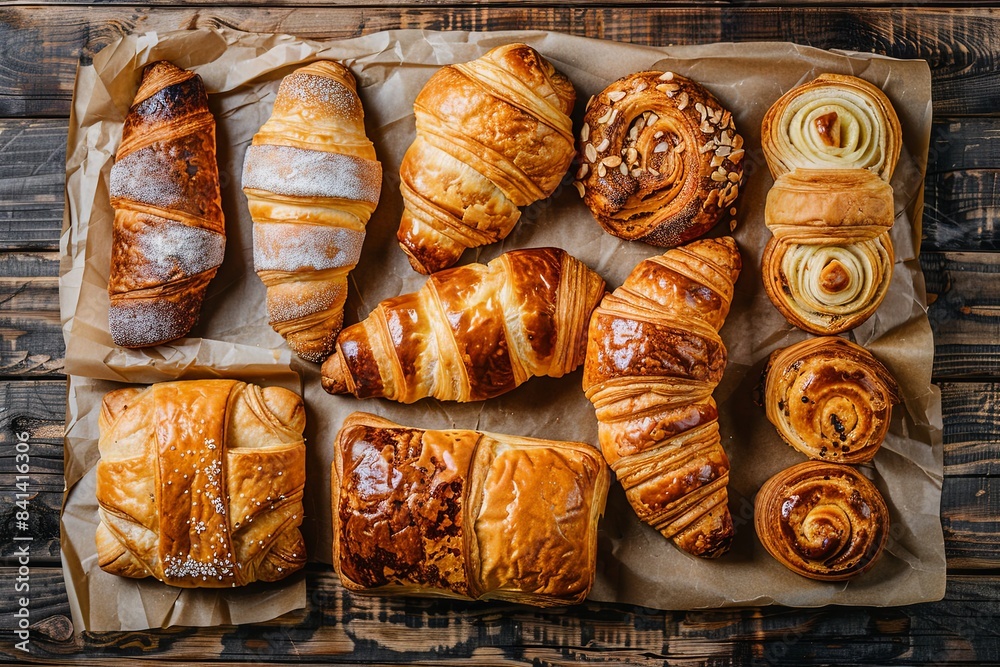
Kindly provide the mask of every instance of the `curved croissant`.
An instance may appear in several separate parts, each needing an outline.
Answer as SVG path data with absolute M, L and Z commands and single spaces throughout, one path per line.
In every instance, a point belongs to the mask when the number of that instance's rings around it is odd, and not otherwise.
M 507 236 L 520 216 L 519 208 L 548 197 L 557 188 L 574 155 L 571 113 L 576 96 L 572 84 L 535 50 L 525 44 L 511 44 L 494 48 L 480 58 L 467 63 L 446 66 L 432 76 L 415 100 L 416 138 L 404 156 L 400 170 L 404 210 L 397 236 L 414 269 L 427 275 L 455 264 L 465 249 L 490 244 Z
M 582 263 L 557 247 L 510 251 L 488 263 L 458 267 L 432 275 L 419 291 L 382 301 L 364 321 L 344 329 L 338 338 L 336 352 L 322 366 L 322 385 L 329 393 L 350 393 L 360 398 L 381 396 L 407 404 L 429 396 L 442 400 L 479 401 L 510 391 L 532 376 L 560 377 L 576 369 L 584 359 L 587 320 L 604 292 L 604 280 Z
M 733 117 L 704 86 L 672 72 L 646 71 L 623 77 L 595 96 L 589 106 L 582 126 L 579 149 L 583 162 L 577 173 L 576 187 L 605 231 L 628 240 L 639 240 L 657 246 L 672 247 L 707 233 L 730 209 L 738 195 L 743 179 L 743 139 L 737 132 Z
M 755 499 L 755 528 L 761 543 L 773 557 L 795 573 L 815 580 L 838 581 L 858 576 L 872 567 L 880 556 L 888 538 L 889 516 L 884 500 L 875 485 L 850 466 L 824 462 L 808 461 L 791 467 L 776 474 L 763 485 Z
M 773 234 L 765 249 L 762 260 L 764 285 L 769 298 L 789 322 L 807 331 L 818 334 L 835 334 L 854 328 L 872 315 L 885 297 L 891 280 L 894 254 L 889 232 L 894 222 L 892 188 L 876 175 L 866 170 L 797 170 L 778 177 L 768 195 L 765 210 L 765 223 Z
M 282 579 L 305 565 L 305 546 L 299 530 L 303 515 L 302 497 L 305 479 L 304 410 L 300 396 L 279 387 L 262 388 L 234 380 L 197 380 L 154 384 L 146 388 L 125 388 L 105 394 L 99 419 L 100 436 L 95 488 L 101 522 L 96 534 L 99 567 L 116 575 L 137 578 L 152 577 L 177 587 L 225 587 Z
M 639 517 L 687 552 L 704 557 L 717 557 L 729 550 L 734 530 L 728 506 L 729 463 L 720 441 L 717 409 L 712 394 L 726 367 L 727 352 L 718 333 L 728 312 L 742 262 L 734 240 L 727 238 L 699 240 L 639 263 L 619 289 L 605 297 L 591 318 L 583 385 L 587 396 L 596 407 L 602 451 Z
M 365 134 L 364 117 L 354 78 L 347 68 L 333 61 L 318 61 L 298 69 L 281 81 L 271 117 L 256 133 L 246 153 L 242 182 L 253 221 L 254 267 L 267 289 L 267 307 L 271 326 L 285 338 L 290 348 L 304 359 L 319 363 L 329 355 L 342 324 L 348 274 L 358 262 L 365 234 L 365 227 L 379 200 L 382 174 L 372 143 Z
M 898 389 L 895 381 L 884 365 L 863 348 L 837 336 L 809 339 L 775 352 L 770 356 L 765 383 L 765 404 L 767 416 L 787 443 L 810 458 L 845 463 L 860 463 L 872 460 L 888 430 L 893 405 L 899 402 Z
M 834 74 L 822 74 L 814 80 L 790 90 L 772 105 L 765 115 L 762 126 L 762 146 L 772 174 L 775 178 L 794 169 L 866 169 L 889 181 L 896 165 L 902 145 L 900 122 L 890 102 L 879 88 L 857 77 Z
M 111 205 L 115 209 L 109 283 L 109 329 L 116 345 L 133 348 L 157 345 L 186 335 L 197 321 L 207 286 L 222 262 L 226 243 L 216 156 L 215 121 L 209 109 L 205 87 L 199 76 L 163 60 L 145 66 L 138 92 L 126 118 L 122 138 L 110 176 Z

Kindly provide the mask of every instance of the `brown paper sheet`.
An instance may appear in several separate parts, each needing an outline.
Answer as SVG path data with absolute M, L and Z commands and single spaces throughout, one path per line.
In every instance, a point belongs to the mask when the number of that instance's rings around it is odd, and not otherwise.
M 746 141 L 747 185 L 739 198 L 736 235 L 745 265 L 723 336 L 730 353 L 727 372 L 717 391 L 724 445 L 733 464 L 729 496 L 738 534 L 731 554 L 713 563 L 686 556 L 635 518 L 618 485 L 613 487 L 601 529 L 598 575 L 591 599 L 673 609 L 776 603 L 798 606 L 834 604 L 900 605 L 942 597 L 946 564 L 939 513 L 942 464 L 940 397 L 930 380 L 933 349 L 922 274 L 917 261 L 923 182 L 931 119 L 929 68 L 923 61 L 898 61 L 866 54 L 837 54 L 785 43 L 733 44 L 654 48 L 540 32 L 490 33 L 391 31 L 339 42 L 315 43 L 290 37 L 201 30 L 127 37 L 96 55 L 93 66 L 80 68 L 76 85 L 67 159 L 67 218 L 63 241 L 62 307 L 70 383 L 67 444 L 67 493 L 63 521 L 64 570 L 77 628 L 97 629 L 249 621 L 275 616 L 305 602 L 298 583 L 256 589 L 244 595 L 177 592 L 153 582 L 122 582 L 97 570 L 91 545 L 96 521 L 91 478 L 96 457 L 96 417 L 102 393 L 117 382 L 142 382 L 215 373 L 272 382 L 286 378 L 289 367 L 301 375 L 309 419 L 306 525 L 311 560 L 331 560 L 329 474 L 334 434 L 346 416 L 359 408 L 405 424 L 429 428 L 472 428 L 537 437 L 597 443 L 594 410 L 582 393 L 580 370 L 561 379 L 534 379 L 505 396 L 484 403 L 449 404 L 426 400 L 413 405 L 326 395 L 320 387 L 318 367 L 295 359 L 265 321 L 264 289 L 252 271 L 251 223 L 239 184 L 244 151 L 255 131 L 269 116 L 279 81 L 299 63 L 318 58 L 343 59 L 357 77 L 368 129 L 384 169 L 382 200 L 371 221 L 359 266 L 351 275 L 346 323 L 361 320 L 382 299 L 418 289 L 425 280 L 410 269 L 394 238 L 402 208 L 397 167 L 414 134 L 411 102 L 439 65 L 473 59 L 499 44 L 525 40 L 571 78 L 577 89 L 576 128 L 587 99 L 619 76 L 645 69 L 673 70 L 703 83 L 731 110 Z M 906 403 L 895 410 L 890 435 L 867 473 L 885 494 L 893 521 L 887 553 L 872 572 L 847 584 L 816 583 L 788 572 L 764 552 L 752 528 L 752 499 L 763 480 L 803 458 L 781 441 L 752 397 L 769 352 L 807 337 L 786 323 L 766 298 L 760 279 L 760 256 L 769 235 L 763 224 L 763 200 L 772 182 L 760 149 L 759 127 L 764 112 L 783 92 L 824 72 L 851 73 L 883 87 L 901 117 L 905 142 L 895 177 L 897 261 L 889 294 L 876 315 L 851 335 L 886 363 L 900 381 Z M 186 339 L 150 350 L 130 351 L 114 348 L 107 327 L 107 282 L 112 214 L 107 195 L 108 172 L 143 64 L 166 58 L 203 76 L 218 123 L 218 150 L 228 237 L 225 262 L 210 287 L 200 322 Z M 467 253 L 462 261 L 486 261 L 513 247 L 563 246 L 600 273 L 614 289 L 641 259 L 662 251 L 643 244 L 621 241 L 603 232 L 566 179 L 552 197 L 529 208 L 505 242 Z

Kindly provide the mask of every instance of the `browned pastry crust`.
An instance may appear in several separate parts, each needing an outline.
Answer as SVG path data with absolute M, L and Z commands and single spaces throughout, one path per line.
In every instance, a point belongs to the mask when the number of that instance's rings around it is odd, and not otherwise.
M 673 247 L 706 233 L 724 216 L 730 214 L 743 180 L 743 138 L 737 133 L 733 117 L 704 86 L 672 72 L 644 71 L 621 78 L 592 99 L 585 116 L 578 149 L 583 161 L 577 175 L 577 188 L 604 230 L 618 237 L 664 247 Z
M 109 328 L 116 345 L 133 348 L 157 345 L 186 335 L 196 323 L 207 286 L 223 259 L 225 236 L 216 154 L 215 121 L 209 109 L 206 92 L 200 76 L 161 60 L 145 66 L 141 85 L 124 123 L 122 139 L 110 177 L 111 204 L 115 211 L 109 283 Z
M 507 44 L 493 49 L 480 58 L 467 63 L 446 66 L 432 76 L 415 100 L 416 138 L 404 156 L 400 171 L 404 210 L 397 236 L 414 269 L 426 275 L 454 265 L 465 249 L 490 244 L 507 236 L 520 216 L 519 208 L 550 196 L 568 169 L 574 154 L 571 113 L 576 96 L 572 84 L 535 50 L 524 44 Z
M 510 251 L 485 265 L 473 264 L 434 273 L 419 291 L 382 301 L 364 321 L 344 329 L 338 337 L 336 351 L 322 366 L 322 385 L 329 393 L 350 393 L 360 398 L 385 397 L 408 404 L 430 395 L 441 400 L 468 401 L 484 400 L 508 392 L 534 376 L 559 377 L 578 368 L 585 356 L 587 320 L 604 292 L 604 281 L 581 262 L 559 248 L 541 248 Z
M 610 475 L 599 453 L 587 444 L 524 438 L 466 430 L 437 431 L 403 427 L 373 415 L 357 412 L 348 417 L 337 436 L 332 476 L 333 562 L 343 584 L 348 590 L 379 594 L 440 596 L 470 599 L 498 599 L 541 606 L 579 603 L 585 598 L 594 582 L 598 520 L 603 513 Z
M 766 247 L 762 260 L 764 286 L 772 302 L 791 324 L 815 334 L 834 334 L 853 329 L 873 315 L 888 291 L 894 263 L 894 252 L 889 233 L 894 221 L 892 187 L 869 170 L 805 170 L 799 169 L 778 177 L 768 195 L 764 221 L 773 234 Z
M 883 364 L 862 347 L 838 337 L 822 337 L 808 339 L 773 353 L 770 358 L 765 383 L 765 405 L 768 418 L 788 444 L 810 458 L 845 463 L 863 463 L 872 459 L 885 438 L 889 425 L 893 405 L 900 401 L 895 380 Z
M 264 388 L 231 380 L 198 380 L 154 384 L 146 389 L 126 388 L 105 394 L 100 419 L 100 460 L 97 465 L 96 493 L 101 521 L 96 535 L 99 566 L 113 574 L 136 578 L 152 577 L 177 587 L 233 587 L 256 581 L 277 581 L 304 566 L 306 550 L 299 529 L 303 515 L 302 497 L 305 478 L 304 409 L 300 396 L 279 387 Z
M 353 75 L 341 63 L 320 60 L 300 68 L 281 81 L 271 117 L 254 136 L 245 158 L 242 184 L 254 224 L 254 266 L 267 288 L 267 305 L 270 323 L 300 357 L 319 363 L 330 354 L 342 324 L 348 274 L 358 263 L 367 223 L 380 198 L 381 170 L 373 146 L 365 134 L 364 115 Z
M 889 515 L 884 500 L 875 485 L 850 466 L 825 462 L 809 461 L 791 467 L 776 474 L 762 486 L 755 499 L 755 528 L 761 543 L 773 557 L 795 573 L 820 581 L 841 581 L 860 575 L 872 567 L 883 551 L 889 533 Z
M 788 91 L 770 107 L 762 122 L 762 146 L 772 174 L 775 178 L 794 169 L 866 169 L 888 182 L 895 168 L 902 145 L 901 125 L 890 101 L 879 88 L 857 77 L 835 74 L 822 74 L 815 79 Z
M 614 293 L 605 297 L 591 318 L 583 384 L 586 395 L 595 404 L 602 450 L 639 517 L 684 550 L 700 557 L 716 557 L 729 550 L 734 531 L 728 503 L 729 462 L 720 442 L 717 407 L 711 395 L 726 368 L 726 350 L 718 333 L 727 315 L 742 262 L 732 238 L 698 240 L 641 262 Z

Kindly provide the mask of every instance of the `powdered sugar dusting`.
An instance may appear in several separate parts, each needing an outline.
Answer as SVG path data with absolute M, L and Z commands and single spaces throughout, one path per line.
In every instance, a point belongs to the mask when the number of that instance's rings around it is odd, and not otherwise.
M 306 269 L 319 270 L 355 266 L 359 259 L 365 235 L 364 231 L 291 223 L 257 223 L 253 227 L 254 247 L 254 265 L 256 270 L 270 270 L 291 272 Z
M 111 169 L 110 178 L 110 194 L 112 198 L 119 198 L 148 204 L 167 209 L 172 208 L 183 201 L 185 189 L 179 180 L 167 177 L 170 172 L 167 155 L 156 146 L 148 146 L 116 160 Z
M 341 198 L 356 201 L 363 201 L 378 205 L 381 186 L 381 165 L 376 161 L 331 152 L 310 150 L 291 146 L 251 145 L 246 152 L 242 181 L 243 188 L 257 189 L 288 196 Z
M 182 276 L 192 276 L 220 266 L 224 257 L 225 237 L 213 231 L 177 223 L 161 218 L 147 218 L 147 224 L 136 229 L 134 241 L 140 254 L 145 260 L 142 273 L 163 282 Z
M 325 107 L 324 114 L 335 115 L 351 119 L 358 119 L 362 117 L 361 105 L 354 91 L 338 81 L 327 77 L 298 72 L 294 72 L 283 79 L 279 87 L 278 99 L 286 103 L 290 101 L 312 105 L 321 105 Z
M 116 345 L 130 348 L 150 346 L 169 341 L 185 335 L 194 324 L 195 318 L 188 309 L 179 304 L 161 299 L 135 299 L 111 304 L 109 311 L 109 324 L 110 332 Z
M 346 292 L 346 280 L 339 289 L 334 285 L 327 285 L 322 288 L 309 290 L 309 292 L 296 299 L 285 298 L 268 300 L 268 315 L 271 323 L 277 323 L 286 322 L 331 309 L 337 304 L 338 296 Z

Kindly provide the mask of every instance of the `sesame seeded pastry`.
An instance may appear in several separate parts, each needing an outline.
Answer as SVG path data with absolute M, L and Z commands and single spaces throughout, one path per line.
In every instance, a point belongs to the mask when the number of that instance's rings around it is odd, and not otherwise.
M 574 154 L 571 113 L 576 96 L 572 83 L 530 46 L 515 43 L 497 47 L 474 61 L 445 66 L 431 77 L 415 100 L 416 138 L 404 156 L 399 173 L 404 209 L 397 237 L 414 270 L 428 274 L 454 265 L 466 249 L 481 246 L 506 238 L 521 215 L 520 208 L 552 195 L 569 167 Z
M 157 345 L 186 335 L 197 321 L 207 286 L 224 258 L 225 236 L 216 153 L 215 124 L 200 76 L 160 60 L 144 67 L 141 84 L 124 123 L 121 143 L 110 176 L 111 205 L 115 210 L 109 282 L 109 329 L 116 345 L 133 348 Z
M 639 517 L 686 552 L 711 559 L 728 552 L 735 531 L 728 505 L 729 460 L 721 444 L 717 407 L 712 395 L 726 368 L 727 351 L 718 332 L 728 313 L 742 262 L 732 237 L 694 241 L 638 263 L 620 288 L 604 298 L 591 317 L 583 380 L 585 395 L 595 405 L 601 449 Z
M 603 229 L 623 239 L 642 241 L 659 247 L 673 247 L 707 233 L 724 216 L 734 214 L 733 207 L 743 183 L 743 142 L 732 115 L 709 91 L 696 82 L 671 72 L 644 71 L 618 79 L 590 101 L 578 139 L 578 154 L 582 157 L 574 184 Z
M 333 563 L 345 588 L 356 592 L 386 595 L 420 595 L 469 599 L 494 599 L 546 607 L 583 602 L 595 579 L 598 522 L 603 512 L 611 475 L 598 450 L 584 443 L 543 440 L 467 430 L 436 431 L 401 426 L 373 415 L 357 412 L 347 418 L 335 441 L 332 476 Z
M 347 68 L 333 61 L 319 61 L 297 69 L 281 81 L 271 117 L 256 133 L 245 155 L 242 185 L 254 223 L 254 268 L 267 288 L 267 308 L 271 326 L 284 337 L 290 348 L 304 359 L 319 363 L 329 355 L 342 325 L 348 274 L 357 264 L 365 236 L 365 227 L 380 198 L 381 168 L 364 128 L 364 116 L 354 77 Z
M 161 383 L 145 388 L 126 388 L 107 393 L 102 403 L 96 489 L 100 520 L 96 535 L 99 567 L 110 573 L 133 578 L 152 577 L 176 587 L 236 587 L 256 581 L 277 581 L 304 567 L 306 551 L 299 527 L 303 517 L 302 497 L 305 479 L 304 410 L 301 397 L 280 387 L 263 387 L 230 380 L 202 380 Z

